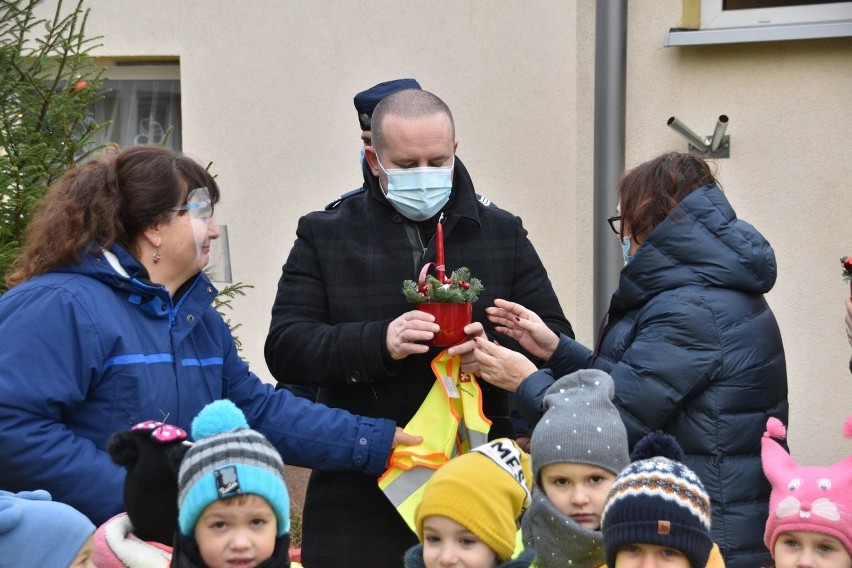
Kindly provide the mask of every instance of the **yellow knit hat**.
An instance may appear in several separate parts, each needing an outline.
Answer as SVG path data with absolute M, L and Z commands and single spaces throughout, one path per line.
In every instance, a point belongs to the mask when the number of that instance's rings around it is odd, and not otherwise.
M 531 469 L 529 456 L 508 438 L 501 438 L 479 446 L 466 453 L 452 459 L 436 471 L 426 484 L 421 500 L 415 511 L 415 521 L 418 537 L 422 543 L 424 538 L 423 525 L 425 518 L 432 516 L 445 516 L 465 527 L 493 550 L 501 561 L 510 558 L 514 550 L 517 527 L 516 521 L 521 512 L 530 503 Z

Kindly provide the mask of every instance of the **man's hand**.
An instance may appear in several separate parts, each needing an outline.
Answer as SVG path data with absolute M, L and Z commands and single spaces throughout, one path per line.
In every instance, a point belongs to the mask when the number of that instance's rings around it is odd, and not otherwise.
M 401 315 L 390 323 L 387 330 L 386 345 L 389 353 L 394 360 L 400 360 L 412 354 L 420 354 L 428 352 L 429 347 L 421 342 L 431 340 L 440 329 L 439 325 L 434 323 L 435 319 L 431 314 L 418 310 L 412 310 Z
M 519 304 L 501 299 L 496 299 L 493 307 L 486 308 L 489 320 L 496 326 L 495 330 L 511 337 L 518 341 L 521 346 L 533 355 L 547 361 L 559 345 L 559 336 L 546 326 L 539 316 L 532 311 Z
M 474 322 L 467 325 L 464 330 L 468 338 L 463 342 L 449 348 L 448 353 L 451 356 L 460 355 L 461 367 L 461 372 L 479 374 L 479 367 L 477 359 L 474 352 L 477 347 L 475 340 L 476 337 L 481 337 L 486 339 L 484 328 L 480 322 Z
M 519 386 L 528 376 L 537 371 L 537 367 L 528 359 L 524 355 L 493 343 L 483 336 L 474 338 L 477 348 L 473 352 L 476 357 L 479 368 L 479 376 L 491 384 L 510 392 L 515 392 Z

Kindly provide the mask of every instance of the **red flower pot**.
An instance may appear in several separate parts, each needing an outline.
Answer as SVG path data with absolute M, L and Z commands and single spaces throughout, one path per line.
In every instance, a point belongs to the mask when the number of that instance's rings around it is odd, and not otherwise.
M 472 321 L 472 302 L 459 303 L 425 302 L 416 305 L 419 310 L 432 314 L 440 327 L 440 331 L 436 333 L 432 340 L 426 343 L 433 346 L 451 346 L 462 342 L 466 337 L 464 327 Z

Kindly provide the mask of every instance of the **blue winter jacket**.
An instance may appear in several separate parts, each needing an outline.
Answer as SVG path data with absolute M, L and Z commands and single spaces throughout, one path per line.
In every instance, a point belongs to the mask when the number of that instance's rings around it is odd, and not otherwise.
M 763 295 L 773 287 L 777 272 L 774 253 L 768 242 L 752 226 L 738 218 L 718 186 L 712 184 L 690 193 L 643 243 L 621 273 L 618 288 L 613 294 L 599 344 L 594 352 L 564 335 L 545 369 L 523 381 L 518 392 L 525 413 L 540 416 L 544 391 L 559 377 L 582 368 L 599 368 L 613 375 L 617 406 L 627 429 L 631 447 L 646 433 L 660 429 L 676 437 L 686 453 L 685 463 L 699 475 L 712 500 L 714 541 L 721 546 L 728 568 L 768 565 L 771 561 L 763 543 L 763 529 L 768 513 L 769 487 L 761 468 L 760 441 L 769 415 L 788 423 L 786 363 L 778 324 Z
M 396 426 L 391 420 L 363 418 L 302 399 L 260 381 L 238 354 L 228 326 L 210 303 L 217 292 L 204 275 L 197 275 L 175 305 L 163 286 L 147 284 L 136 277 L 142 268 L 125 249 L 115 245 L 110 252 L 87 255 L 82 262 L 32 278 L 0 297 L 0 441 L 0 487 L 10 490 L 47 489 L 55 499 L 74 506 L 99 525 L 123 510 L 122 494 L 125 469 L 114 464 L 105 450 L 110 435 L 149 418 L 175 424 L 189 431 L 192 419 L 210 401 L 228 397 L 242 409 L 252 427 L 266 436 L 278 449 L 287 464 L 332 470 L 352 469 L 376 476 L 384 470 Z

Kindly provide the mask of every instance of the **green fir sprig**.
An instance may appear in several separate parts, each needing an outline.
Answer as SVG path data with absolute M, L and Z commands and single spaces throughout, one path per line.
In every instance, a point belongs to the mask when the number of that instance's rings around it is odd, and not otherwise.
M 403 293 L 408 301 L 414 303 L 432 302 L 437 303 L 461 303 L 477 301 L 484 287 L 479 279 L 471 277 L 469 269 L 464 266 L 454 271 L 443 283 L 437 278 L 431 275 L 427 275 L 424 284 L 419 286 L 417 282 L 410 280 L 403 281 Z

